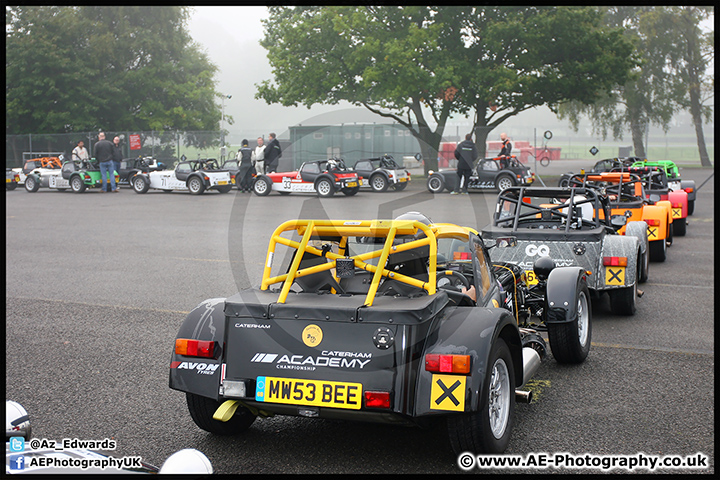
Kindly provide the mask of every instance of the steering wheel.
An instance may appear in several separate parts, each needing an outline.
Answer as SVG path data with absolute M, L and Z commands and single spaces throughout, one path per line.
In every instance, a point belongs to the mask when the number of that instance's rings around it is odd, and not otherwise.
M 471 284 L 467 277 L 461 273 L 457 271 L 451 270 L 446 270 L 442 272 L 438 272 L 436 284 L 438 288 L 444 288 L 451 287 L 456 290 L 461 286 L 465 288 L 466 290 L 470 288 Z

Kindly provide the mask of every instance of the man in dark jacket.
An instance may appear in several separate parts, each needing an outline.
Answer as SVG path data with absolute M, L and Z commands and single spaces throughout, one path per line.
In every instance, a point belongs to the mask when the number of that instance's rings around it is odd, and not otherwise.
M 500 138 L 502 143 L 502 147 L 498 157 L 504 157 L 500 159 L 500 164 L 502 169 L 509 168 L 510 164 L 509 157 L 510 159 L 512 149 L 512 145 L 507 136 L 504 132 L 500 134 Z
M 464 141 L 458 144 L 454 153 L 455 157 L 458 161 L 457 172 L 459 179 L 459 186 L 450 194 L 468 194 L 468 185 L 469 179 L 472 173 L 472 169 L 478 156 L 477 148 L 472 140 L 472 134 L 467 134 Z
M 276 133 L 270 133 L 269 136 L 270 140 L 267 145 L 265 149 L 265 173 L 277 172 L 279 160 L 282 154 L 279 142 L 276 137 Z
M 101 173 L 102 183 L 101 192 L 105 192 L 107 184 L 106 181 L 106 173 L 109 178 L 110 187 L 112 192 L 118 192 L 115 181 L 113 160 L 114 144 L 108 140 L 106 140 L 104 131 L 98 134 L 98 141 L 94 146 L 93 152 L 95 159 L 99 164 Z

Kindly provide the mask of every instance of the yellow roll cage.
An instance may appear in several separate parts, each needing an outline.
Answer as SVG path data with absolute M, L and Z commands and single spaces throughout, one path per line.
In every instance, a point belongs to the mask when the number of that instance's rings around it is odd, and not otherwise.
M 390 254 L 401 252 L 424 246 L 429 246 L 429 259 L 437 259 L 437 237 L 442 234 L 455 236 L 460 235 L 467 237 L 469 229 L 449 224 L 426 225 L 420 221 L 407 220 L 291 220 L 283 223 L 275 230 L 270 240 L 262 278 L 261 290 L 267 290 L 272 284 L 283 283 L 277 303 L 285 303 L 291 286 L 296 278 L 328 270 L 336 269 L 338 259 L 351 259 L 355 267 L 374 273 L 370 287 L 364 302 L 366 306 L 372 306 L 374 298 L 382 278 L 390 278 L 406 284 L 424 289 L 429 295 L 436 294 L 436 261 L 430 261 L 428 267 L 429 278 L 426 282 L 383 268 Z M 350 236 L 385 238 L 384 245 L 376 250 L 352 256 L 323 251 L 309 244 L 312 237 L 338 237 L 340 251 L 347 253 L 347 243 Z M 287 274 L 271 276 L 271 269 L 277 243 L 297 250 Z M 327 258 L 327 263 L 299 269 L 304 252 Z M 415 236 L 420 232 L 424 233 L 424 237 L 394 245 L 394 241 L 397 236 Z M 301 238 L 299 242 L 280 236 L 287 231 L 295 231 Z M 379 257 L 377 266 L 366 261 Z

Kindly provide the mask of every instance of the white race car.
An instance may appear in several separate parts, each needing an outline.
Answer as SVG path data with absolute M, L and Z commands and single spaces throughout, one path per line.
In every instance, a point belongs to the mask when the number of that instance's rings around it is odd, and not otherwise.
M 180 161 L 174 170 L 163 170 L 136 174 L 132 180 L 132 187 L 138 193 L 145 193 L 150 189 L 159 189 L 167 192 L 174 191 L 188 191 L 192 194 L 201 194 L 209 189 L 215 189 L 222 193 L 228 193 L 232 188 L 231 177 L 228 171 L 209 168 L 206 162 L 201 160 Z

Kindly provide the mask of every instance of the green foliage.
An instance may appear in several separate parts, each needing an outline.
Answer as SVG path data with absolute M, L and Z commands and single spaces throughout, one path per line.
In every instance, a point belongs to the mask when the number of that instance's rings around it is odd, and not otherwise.
M 597 9 L 585 7 L 526 7 L 342 6 L 338 7 L 270 7 L 270 18 L 264 21 L 265 36 L 261 43 L 267 50 L 274 77 L 259 84 L 256 98 L 285 105 L 333 104 L 344 100 L 394 120 L 410 129 L 420 142 L 431 147 L 422 153 L 428 161 L 435 157 L 446 121 L 452 116 L 473 113 L 478 143 L 482 148 L 488 132 L 508 118 L 534 106 L 547 105 L 554 108 L 562 102 L 576 100 L 584 104 L 595 102 L 614 86 L 625 82 L 633 65 L 632 47 L 619 30 L 606 27 Z M 433 132 L 430 128 L 431 119 L 436 126 Z
M 185 27 L 188 17 L 188 7 L 88 6 L 77 7 L 17 6 L 7 7 L 6 24 L 6 111 L 7 133 L 25 133 L 104 130 L 211 130 L 217 128 L 220 118 L 220 109 L 216 102 L 214 75 L 217 69 L 190 39 Z

